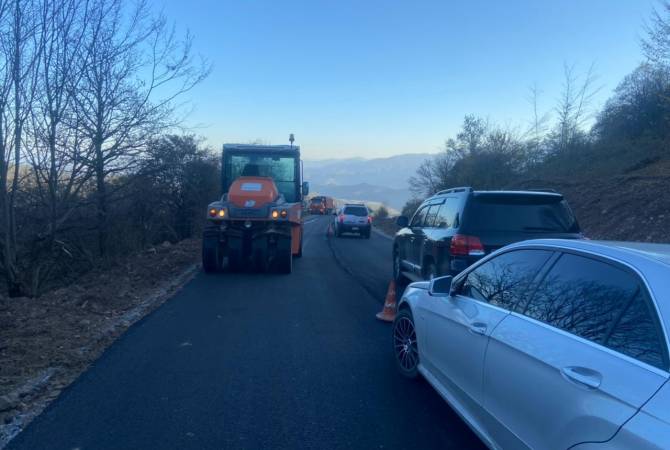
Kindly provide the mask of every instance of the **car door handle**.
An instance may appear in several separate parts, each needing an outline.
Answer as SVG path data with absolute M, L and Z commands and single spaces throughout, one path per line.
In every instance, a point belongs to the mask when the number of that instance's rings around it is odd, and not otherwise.
M 474 334 L 482 335 L 486 335 L 487 326 L 485 323 L 479 322 L 472 322 L 469 327 L 469 331 Z
M 582 367 L 574 367 L 564 367 L 561 372 L 568 381 L 574 382 L 592 389 L 597 389 L 601 385 L 602 377 L 600 373 L 590 369 Z

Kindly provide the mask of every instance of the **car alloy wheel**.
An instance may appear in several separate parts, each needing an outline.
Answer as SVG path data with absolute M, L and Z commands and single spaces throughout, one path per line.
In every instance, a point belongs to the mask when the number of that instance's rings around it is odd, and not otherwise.
M 416 333 L 412 317 L 408 310 L 399 313 L 394 322 L 393 339 L 396 361 L 401 372 L 405 377 L 413 378 L 417 376 L 419 358 L 416 337 Z

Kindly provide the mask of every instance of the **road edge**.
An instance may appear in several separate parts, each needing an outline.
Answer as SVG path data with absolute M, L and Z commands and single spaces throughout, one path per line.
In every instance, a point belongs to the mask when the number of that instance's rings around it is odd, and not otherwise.
M 189 266 L 173 279 L 158 287 L 141 302 L 121 316 L 110 325 L 102 329 L 96 338 L 98 342 L 106 339 L 110 339 L 89 364 L 76 374 L 60 374 L 58 368 L 51 368 L 38 376 L 29 380 L 16 390 L 7 395 L 16 395 L 22 397 L 34 397 L 27 409 L 16 415 L 8 423 L 0 423 L 0 450 L 4 448 L 24 430 L 28 427 L 33 420 L 41 414 L 52 404 L 86 372 L 100 359 L 109 348 L 133 326 L 156 310 L 171 298 L 200 272 L 200 263 L 194 263 Z M 89 350 L 93 343 L 81 348 L 82 352 Z
M 374 226 L 371 228 L 372 232 L 373 232 L 378 235 L 389 240 L 393 240 L 393 237 L 382 231 L 377 229 Z

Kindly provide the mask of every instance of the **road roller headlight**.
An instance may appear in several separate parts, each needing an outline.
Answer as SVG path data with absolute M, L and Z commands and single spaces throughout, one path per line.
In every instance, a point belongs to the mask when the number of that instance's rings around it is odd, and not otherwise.
M 274 221 L 275 220 L 287 219 L 288 215 L 288 210 L 281 208 L 276 208 L 278 209 L 273 209 L 271 212 L 271 217 Z
M 227 217 L 228 213 L 226 208 L 214 207 L 210 207 L 208 211 L 208 217 L 214 219 L 223 219 Z

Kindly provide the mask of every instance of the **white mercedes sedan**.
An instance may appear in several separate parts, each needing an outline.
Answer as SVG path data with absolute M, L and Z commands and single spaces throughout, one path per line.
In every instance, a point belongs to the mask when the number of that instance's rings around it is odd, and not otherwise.
M 657 449 L 670 447 L 670 393 L 667 331 L 670 327 L 670 245 L 611 242 L 553 240 L 533 240 L 510 245 L 485 258 L 458 275 L 409 285 L 401 299 L 393 326 L 393 343 L 396 362 L 401 374 L 411 378 L 421 374 L 491 448 L 518 449 Z

